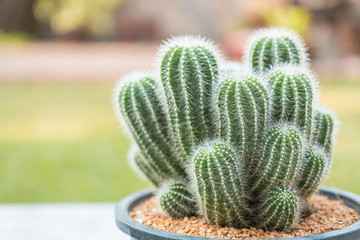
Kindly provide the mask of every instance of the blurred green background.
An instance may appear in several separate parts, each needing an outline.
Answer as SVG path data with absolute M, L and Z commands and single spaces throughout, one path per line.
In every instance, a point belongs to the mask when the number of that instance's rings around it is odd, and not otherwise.
M 46 84 L 26 83 L 0 83 L 0 110 L 1 114 L 0 123 L 2 129 L 0 137 L 0 157 L 1 161 L 0 174 L 0 202 L 69 201 L 79 201 L 83 200 L 96 201 L 116 200 L 132 192 L 149 185 L 137 178 L 126 162 L 126 155 L 128 147 L 128 141 L 121 133 L 112 110 L 110 102 L 111 84 L 105 83 L 50 83 Z
M 200 34 L 215 40 L 228 59 L 239 61 L 247 36 L 256 28 L 270 26 L 284 26 L 296 29 L 306 40 L 312 60 L 312 67 L 319 76 L 321 92 L 321 103 L 335 110 L 342 123 L 333 158 L 333 168 L 325 184 L 360 194 L 360 47 L 360 2 L 351 0 L 342 1 L 272 0 L 266 2 L 261 0 L 247 1 L 230 0 L 225 2 L 213 0 L 185 1 L 148 0 L 117 0 L 95 1 L 59 0 L 0 0 L 0 202 L 106 201 L 116 201 L 128 194 L 151 185 L 137 176 L 128 165 L 126 158 L 129 142 L 120 129 L 112 108 L 111 95 L 115 80 L 123 74 L 136 69 L 152 69 L 156 48 L 163 39 L 175 34 Z M 158 6 L 168 11 L 159 14 Z
M 71 201 L 113 201 L 137 190 L 151 186 L 136 176 L 127 163 L 126 156 L 129 142 L 121 133 L 113 112 L 110 99 L 112 83 L 48 83 L 39 85 L 35 83 L 0 83 L 0 124 L 2 128 L 0 139 L 1 148 L 0 153 L 1 162 L 0 173 L 0 202 Z M 360 118 L 360 103 L 360 82 L 350 82 L 343 80 L 321 81 L 321 103 L 325 104 L 334 109 L 342 122 L 341 130 L 333 159 L 333 169 L 325 184 L 360 193 L 360 153 L 359 146 Z

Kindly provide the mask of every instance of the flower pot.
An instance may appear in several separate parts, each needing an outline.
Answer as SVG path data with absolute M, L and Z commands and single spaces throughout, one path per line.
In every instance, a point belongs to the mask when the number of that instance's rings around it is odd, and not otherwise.
M 144 240 L 177 240 L 181 239 L 198 240 L 218 240 L 214 238 L 199 237 L 168 232 L 149 227 L 138 222 L 132 218 L 129 214 L 132 210 L 135 207 L 148 198 L 152 196 L 153 190 L 147 190 L 138 192 L 126 197 L 117 203 L 115 214 L 116 218 L 116 223 L 119 229 L 131 237 L 131 239 Z M 350 239 L 348 240 L 360 239 L 360 221 L 341 229 L 319 234 L 293 238 L 283 238 L 280 240 L 292 239 L 303 240 L 326 239 Z M 360 196 L 349 192 L 334 188 L 322 186 L 319 190 L 319 193 L 326 196 L 331 199 L 341 199 L 345 205 L 356 210 L 360 215 Z

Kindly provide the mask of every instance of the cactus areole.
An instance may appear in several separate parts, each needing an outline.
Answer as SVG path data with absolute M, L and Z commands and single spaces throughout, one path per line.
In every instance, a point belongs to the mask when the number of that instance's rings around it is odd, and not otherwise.
M 158 68 L 153 72 L 138 72 L 123 76 L 114 89 L 114 106 L 120 120 L 135 146 L 129 155 L 130 161 L 157 189 L 159 205 L 165 213 L 175 218 L 197 215 L 218 226 L 261 228 L 267 230 L 288 231 L 299 219 L 306 207 L 309 196 L 314 193 L 329 171 L 337 120 L 333 113 L 318 104 L 318 86 L 316 77 L 309 68 L 309 61 L 303 41 L 293 31 L 281 28 L 261 29 L 250 37 L 242 64 L 227 63 L 212 42 L 198 36 L 185 36 L 170 38 L 160 47 Z

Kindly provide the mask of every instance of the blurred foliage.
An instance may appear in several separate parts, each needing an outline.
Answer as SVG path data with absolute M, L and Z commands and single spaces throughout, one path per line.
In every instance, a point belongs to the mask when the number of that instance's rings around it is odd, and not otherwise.
M 33 39 L 33 37 L 31 34 L 24 32 L 17 32 L 7 33 L 3 31 L 0 28 L 0 43 L 21 43 L 29 41 Z
M 272 8 L 268 9 L 264 14 L 265 22 L 267 26 L 274 26 L 285 27 L 290 28 L 296 30 L 299 34 L 304 34 L 309 27 L 311 22 L 311 15 L 308 9 L 298 6 L 281 6 L 283 7 Z
M 38 0 L 35 5 L 34 11 L 37 19 L 42 22 L 48 22 L 53 31 L 59 34 L 64 34 L 75 30 L 82 29 L 98 36 L 107 32 L 112 25 L 113 21 L 113 16 L 110 14 L 112 10 L 122 2 L 122 0 Z

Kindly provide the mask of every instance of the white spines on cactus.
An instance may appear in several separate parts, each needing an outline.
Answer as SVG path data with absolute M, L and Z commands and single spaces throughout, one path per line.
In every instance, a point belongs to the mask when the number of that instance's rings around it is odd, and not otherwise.
M 183 36 L 170 39 L 160 48 L 161 62 L 161 81 L 164 91 L 168 108 L 167 114 L 170 121 L 172 135 L 179 152 L 185 158 L 190 154 L 196 144 L 208 137 L 215 134 L 216 123 L 213 120 L 213 112 L 212 95 L 218 83 L 218 56 L 216 48 L 211 42 L 200 37 L 188 36 Z
M 242 75 L 248 72 L 247 67 L 243 64 L 237 62 L 229 61 L 221 61 L 219 64 L 219 80 L 225 79 L 228 75 L 234 75 L 234 74 L 238 75 Z
M 221 81 L 220 85 L 218 86 L 216 104 L 217 104 L 219 119 L 219 136 L 235 146 L 241 154 L 241 157 L 249 164 L 255 157 L 260 144 L 263 137 L 265 128 L 268 123 L 268 106 L 269 98 L 267 90 L 259 78 L 251 74 L 243 74 L 236 72 L 228 72 Z
M 200 213 L 209 221 L 214 223 L 219 226 L 232 226 L 239 227 L 247 224 L 246 218 L 249 212 L 248 202 L 244 187 L 245 185 L 245 178 L 242 164 L 239 160 L 239 156 L 233 148 L 227 143 L 220 140 L 206 141 L 196 149 L 191 159 L 189 172 L 193 175 L 192 179 L 200 202 Z
M 308 65 L 308 59 L 305 46 L 302 40 L 295 31 L 284 28 L 272 27 L 274 28 L 267 28 L 257 31 L 251 36 L 250 36 L 246 47 L 245 60 L 252 71 L 257 72 L 265 72 L 272 68 L 275 65 L 284 63 L 288 63 L 305 67 Z
M 300 200 L 297 195 L 296 191 L 290 188 L 282 187 L 278 187 L 273 190 L 269 192 L 267 196 L 263 199 L 261 204 L 257 210 L 257 227 L 274 230 L 281 230 L 279 231 L 287 230 L 298 220 L 300 213 L 299 214 L 300 204 Z
M 165 181 L 169 178 L 168 174 L 162 171 L 154 165 L 151 161 L 147 161 L 143 156 L 137 146 L 133 143 L 130 148 L 128 155 L 128 157 L 129 163 L 132 168 L 137 174 L 146 179 L 150 180 L 150 182 L 156 186 L 160 186 L 161 183 Z
M 267 193 L 267 190 L 278 185 L 293 185 L 297 176 L 297 172 L 300 168 L 302 156 L 303 142 L 300 132 L 295 127 L 284 124 L 278 124 L 267 131 L 265 139 L 264 146 L 261 157 L 254 167 L 251 179 L 253 185 L 252 188 L 252 193 L 254 197 L 260 197 Z
M 175 218 L 180 218 L 188 216 L 196 215 L 196 204 L 193 197 L 191 193 L 187 188 L 186 184 L 179 182 L 167 182 L 161 187 L 159 195 L 160 195 L 160 205 L 165 212 L 171 216 Z
M 304 153 L 302 165 L 303 165 L 302 170 L 297 186 L 301 194 L 305 197 L 307 197 L 314 193 L 320 184 L 328 170 L 329 165 L 329 161 L 324 150 L 313 146 L 308 146 Z
M 336 135 L 338 126 L 337 125 L 339 124 L 337 119 L 334 113 L 329 109 L 325 107 L 320 107 L 316 109 L 315 108 L 314 117 L 314 129 L 312 133 L 312 143 L 320 146 L 326 151 L 327 155 L 331 156 L 332 150 Z
M 270 70 L 266 77 L 267 85 L 269 89 L 271 116 L 273 121 L 288 122 L 295 124 L 303 131 L 307 139 L 310 139 L 311 133 L 313 114 L 313 108 L 314 98 L 316 98 L 317 88 L 317 84 L 314 75 L 309 70 L 290 64 L 276 66 Z
M 177 155 L 172 146 L 172 141 L 168 137 L 169 124 L 166 120 L 165 113 L 160 102 L 160 97 L 158 96 L 157 85 L 155 78 L 147 73 L 134 73 L 125 76 L 120 80 L 115 90 L 114 96 L 115 100 L 115 107 L 119 113 L 119 117 L 123 120 L 128 127 L 133 138 L 139 147 L 142 157 L 138 157 L 136 163 L 141 164 L 140 168 L 152 168 L 152 172 L 157 172 L 165 179 L 175 178 L 186 180 L 185 168 L 177 159 Z M 145 159 L 146 163 L 142 161 L 139 159 Z
M 203 216 L 206 220 L 219 226 L 238 227 L 258 227 L 268 230 L 287 230 L 294 225 L 304 209 L 309 206 L 308 199 L 317 189 L 322 180 L 327 176 L 331 165 L 331 156 L 336 134 L 336 117 L 332 113 L 317 105 L 317 81 L 309 68 L 308 59 L 303 41 L 295 32 L 282 28 L 272 28 L 261 30 L 252 35 L 242 64 L 223 61 L 214 44 L 204 38 L 191 36 L 175 37 L 166 41 L 159 50 L 159 77 L 143 73 L 137 73 L 124 76 L 115 89 L 114 99 L 116 111 L 124 123 L 137 146 L 131 155 L 130 160 L 160 190 L 158 196 L 159 206 L 170 216 L 177 218 L 195 215 Z

